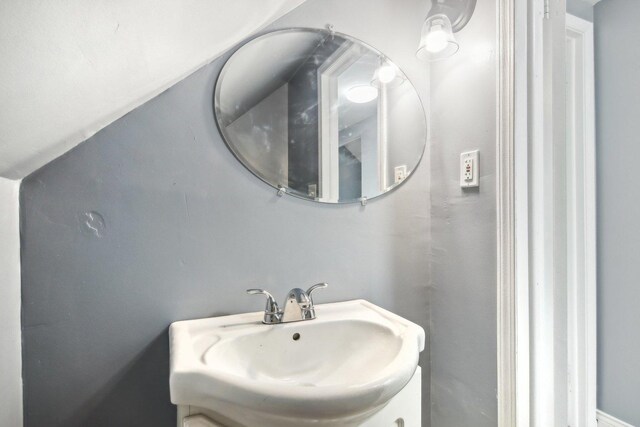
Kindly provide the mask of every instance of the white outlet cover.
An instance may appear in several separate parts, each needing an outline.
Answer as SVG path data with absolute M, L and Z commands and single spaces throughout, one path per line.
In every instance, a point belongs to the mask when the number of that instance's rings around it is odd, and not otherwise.
M 480 166 L 479 161 L 479 150 L 470 151 L 461 153 L 460 158 L 460 186 L 463 188 L 468 188 L 479 187 Z M 470 170 L 467 170 L 467 166 L 470 166 Z
M 394 183 L 398 183 L 403 181 L 407 176 L 407 166 L 405 165 L 399 165 L 401 166 L 396 166 L 394 169 Z

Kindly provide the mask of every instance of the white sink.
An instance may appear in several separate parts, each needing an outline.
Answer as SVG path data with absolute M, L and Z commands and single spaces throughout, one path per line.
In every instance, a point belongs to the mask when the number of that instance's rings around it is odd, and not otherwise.
M 272 325 L 262 325 L 263 312 L 259 312 L 212 318 L 175 322 L 170 327 L 171 372 L 170 377 L 171 402 L 201 408 L 226 426 L 293 426 L 356 425 L 379 410 L 408 383 L 417 367 L 419 354 L 424 348 L 424 330 L 419 326 L 364 300 L 316 305 L 316 320 Z

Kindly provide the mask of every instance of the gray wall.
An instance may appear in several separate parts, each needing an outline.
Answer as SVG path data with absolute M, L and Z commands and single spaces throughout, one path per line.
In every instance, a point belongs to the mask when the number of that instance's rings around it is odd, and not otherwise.
M 360 192 L 363 194 L 375 194 L 379 193 L 378 169 L 378 120 L 376 115 L 368 118 L 340 131 L 340 138 L 352 138 L 354 134 L 359 138 L 360 142 L 361 175 L 362 179 Z
M 263 178 L 268 182 L 286 186 L 288 181 L 288 85 L 284 84 L 277 89 L 227 126 L 224 131 L 231 137 L 236 154 L 255 170 L 261 172 Z M 255 123 L 264 124 L 256 127 Z
M 169 402 L 167 325 L 176 320 L 260 310 L 265 302 L 243 294 L 247 287 L 265 287 L 280 297 L 290 288 L 327 280 L 332 286 L 316 296 L 318 303 L 364 297 L 423 326 L 428 327 L 429 154 L 411 178 L 396 191 L 367 205 L 326 206 L 290 197 L 277 198 L 275 190 L 261 182 L 238 163 L 222 142 L 214 121 L 212 103 L 214 83 L 223 62 L 218 59 L 24 180 L 21 190 L 23 334 L 26 427 L 175 426 L 175 409 Z M 404 70 L 423 95 L 427 89 L 427 77 L 414 52 L 428 4 L 421 0 L 404 0 L 401 8 L 395 0 L 310 0 L 274 26 L 324 26 L 327 22 L 383 51 Z M 494 329 L 494 295 L 475 292 L 466 299 L 481 294 L 477 304 L 490 313 L 481 318 L 472 315 L 465 336 L 471 340 L 478 331 L 473 322 L 489 322 Z M 429 401 L 429 347 L 422 355 L 424 403 Z M 492 373 L 479 395 L 476 413 L 494 410 L 484 404 L 483 394 L 492 392 Z M 495 339 L 488 337 L 488 351 L 475 366 L 485 370 L 484 357 L 494 357 Z M 451 297 L 438 300 L 459 307 L 460 301 Z M 455 274 L 447 279 L 454 289 L 459 286 Z M 494 92 L 488 88 L 485 99 L 490 107 Z M 425 406 L 424 425 L 428 425 L 429 407 Z M 492 231 L 487 245 L 494 247 Z
M 598 301 L 598 408 L 636 426 L 640 425 L 640 371 L 638 362 L 640 355 L 640 289 L 639 285 L 640 269 L 637 244 L 640 240 L 638 221 L 640 214 L 640 204 L 631 198 L 638 193 L 630 179 L 636 176 L 637 160 L 640 156 L 640 144 L 638 140 L 640 133 L 640 4 L 637 0 L 603 0 L 595 6 L 596 108 L 597 163 Z
M 432 427 L 493 427 L 497 426 L 496 371 L 496 203 L 495 185 L 496 108 L 495 1 L 480 0 L 469 25 L 455 35 L 460 43 L 460 50 L 454 57 L 433 64 L 431 80 L 431 170 L 432 183 L 431 204 L 432 222 L 430 303 L 431 307 L 432 413 Z M 480 149 L 480 188 L 463 190 L 459 186 L 459 156 L 462 151 Z
M 593 22 L 594 18 L 594 8 L 591 4 L 584 0 L 566 0 L 566 5 L 567 13 L 573 15 L 591 22 Z

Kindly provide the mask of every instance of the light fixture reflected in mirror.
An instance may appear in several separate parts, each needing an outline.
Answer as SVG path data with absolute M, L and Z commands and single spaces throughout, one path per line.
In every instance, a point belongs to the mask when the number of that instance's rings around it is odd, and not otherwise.
M 379 79 L 380 83 L 384 84 L 392 82 L 396 77 L 397 73 L 395 69 L 392 65 L 386 64 L 377 69 L 377 78 Z
M 366 103 L 372 101 L 378 97 L 378 89 L 372 86 L 368 85 L 359 85 L 349 88 L 346 92 L 346 96 L 348 100 L 354 103 Z
M 376 88 L 381 88 L 383 84 L 386 88 L 397 87 L 403 83 L 405 79 L 394 64 L 388 62 L 383 58 L 381 58 L 381 64 L 376 70 L 371 81 L 371 85 Z
M 416 55 L 419 59 L 424 60 L 433 61 L 450 57 L 458 51 L 459 45 L 455 38 L 454 33 L 461 30 L 470 20 L 476 5 L 476 0 L 432 0 L 434 3 L 425 21 L 422 29 L 420 42 Z

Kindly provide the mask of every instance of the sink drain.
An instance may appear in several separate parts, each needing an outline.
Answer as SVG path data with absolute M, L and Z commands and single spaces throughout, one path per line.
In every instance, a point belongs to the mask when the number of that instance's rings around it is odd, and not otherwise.
M 294 341 L 296 341 L 300 339 L 300 334 L 298 333 L 294 333 L 292 338 L 293 338 Z

